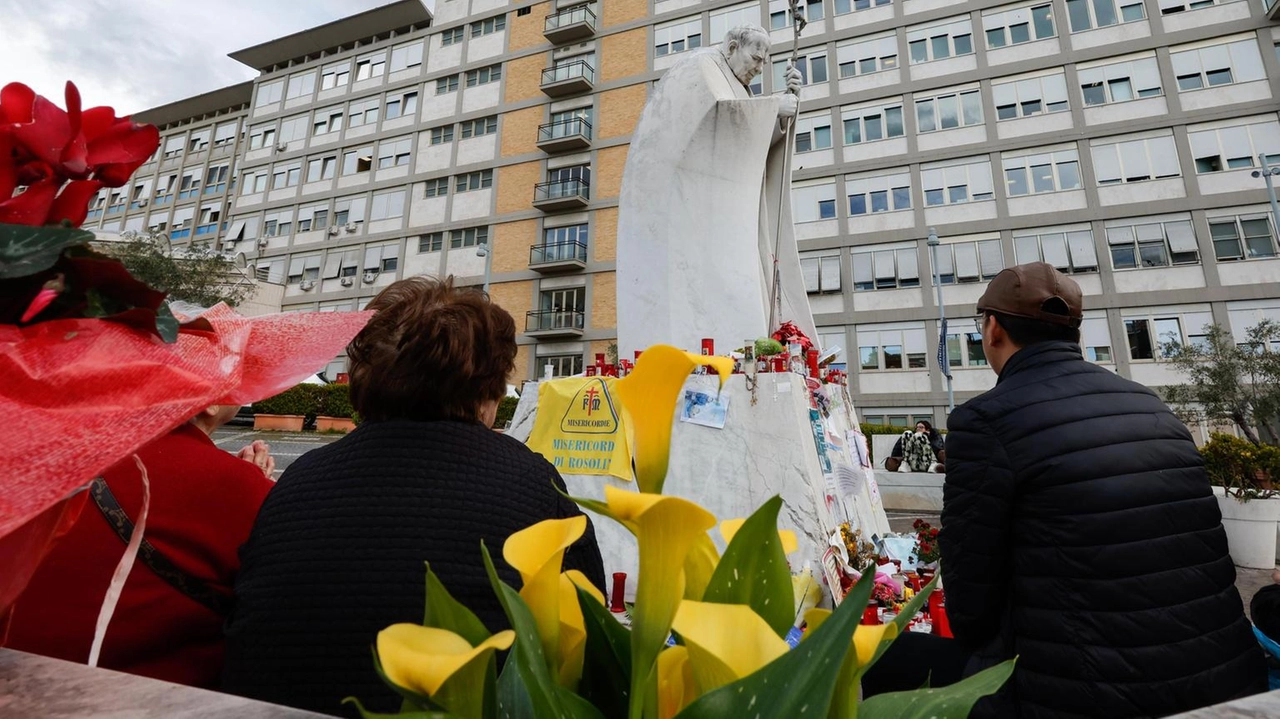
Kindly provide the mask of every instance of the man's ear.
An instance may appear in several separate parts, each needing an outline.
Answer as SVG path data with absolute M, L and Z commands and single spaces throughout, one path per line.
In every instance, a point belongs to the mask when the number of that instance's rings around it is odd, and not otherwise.
M 726 45 L 726 54 L 731 55 L 738 49 L 739 45 L 736 40 L 730 40 Z

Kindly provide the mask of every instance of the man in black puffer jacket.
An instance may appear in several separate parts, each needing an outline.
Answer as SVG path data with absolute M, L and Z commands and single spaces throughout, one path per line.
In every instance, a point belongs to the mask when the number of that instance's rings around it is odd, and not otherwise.
M 1266 690 L 1264 657 L 1244 615 L 1218 507 L 1189 431 L 1152 391 L 1084 360 L 1078 345 L 1082 310 L 1080 287 L 1046 263 L 1035 263 L 1003 270 L 979 301 L 984 351 L 999 379 L 995 388 L 962 406 L 950 416 L 940 542 L 947 611 L 956 639 L 974 653 L 967 674 L 1017 656 L 1016 671 L 1001 691 L 976 705 L 974 717 L 1161 717 Z

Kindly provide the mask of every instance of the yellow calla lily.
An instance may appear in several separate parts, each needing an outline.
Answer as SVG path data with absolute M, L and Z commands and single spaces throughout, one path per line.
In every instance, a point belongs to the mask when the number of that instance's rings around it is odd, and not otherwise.
M 437 701 L 454 713 L 467 718 L 481 716 L 483 709 L 485 669 L 494 651 L 510 649 L 516 634 L 510 630 L 499 632 L 475 647 L 459 635 L 443 629 L 404 623 L 390 626 L 378 633 L 375 645 L 384 675 L 396 685 Z M 442 691 L 451 680 L 462 684 L 444 698 Z
M 511 535 L 503 545 L 503 555 L 506 561 L 520 573 L 523 584 L 519 593 L 533 615 L 548 663 L 553 672 L 558 674 L 562 663 L 560 634 L 562 605 L 561 568 L 565 550 L 584 534 L 587 522 L 585 514 L 566 519 L 545 520 Z M 580 612 L 574 595 L 574 608 Z
M 606 485 L 604 494 L 610 513 L 621 521 L 634 524 L 638 541 L 639 572 L 632 630 L 632 671 L 631 714 L 638 717 L 654 686 L 650 681 L 655 661 L 665 641 L 685 589 L 684 560 L 691 547 L 715 524 L 715 517 L 694 503 L 678 497 L 630 492 Z
M 718 372 L 721 388 L 733 370 L 732 358 L 696 355 L 665 345 L 655 345 L 642 353 L 632 372 L 614 385 L 615 396 L 619 398 L 628 417 L 629 442 L 634 451 L 637 482 L 641 493 L 660 493 L 668 470 L 670 443 L 676 405 L 686 378 L 697 365 L 713 366 Z
M 706 603 L 686 600 L 679 605 L 672 627 L 681 637 L 688 649 L 693 673 L 701 693 L 706 693 L 757 671 L 790 650 L 788 644 L 776 634 L 764 620 L 746 605 Z
M 730 542 L 746 521 L 746 518 L 738 518 L 734 519 L 724 520 L 720 523 L 720 531 L 726 542 Z M 793 530 L 778 529 L 778 533 L 785 554 L 791 554 L 798 550 L 798 538 Z
M 583 666 L 587 633 L 584 619 L 574 582 L 565 574 L 561 574 L 559 580 L 560 599 L 559 604 L 559 644 L 557 656 L 559 657 L 558 676 L 561 685 L 572 688 L 576 687 L 581 677 Z
M 599 603 L 603 606 L 607 606 L 603 593 L 580 571 L 575 569 L 565 571 L 562 576 L 567 578 L 576 586 L 582 589 L 592 596 Z
M 687 648 L 683 646 L 674 646 L 664 650 L 659 654 L 657 663 L 658 699 L 658 719 L 671 719 L 699 696 L 693 676 Z
M 876 625 L 859 625 L 855 631 L 852 641 L 855 651 L 851 656 L 856 661 L 855 668 L 859 669 L 866 666 L 874 657 L 881 643 L 896 638 L 898 630 L 897 625 L 891 622 L 886 624 Z M 807 626 L 806 636 L 818 628 L 831 614 L 831 610 L 821 609 L 811 609 L 804 614 Z
M 697 537 L 685 557 L 684 564 L 685 586 L 683 598 L 700 601 L 703 597 L 721 557 L 709 535 L 704 533 Z

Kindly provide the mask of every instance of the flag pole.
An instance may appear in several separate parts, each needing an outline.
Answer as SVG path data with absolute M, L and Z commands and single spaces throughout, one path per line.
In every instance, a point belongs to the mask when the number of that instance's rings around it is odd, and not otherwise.
M 783 128 L 784 134 L 784 161 L 780 179 L 779 199 L 776 215 L 775 237 L 772 261 L 772 284 L 770 300 L 768 325 L 765 331 L 765 336 L 770 336 L 777 325 L 781 311 L 780 272 L 779 256 L 781 236 L 782 210 L 787 199 L 785 195 L 788 181 L 791 171 L 791 161 L 794 138 L 795 121 L 798 117 L 798 92 L 797 96 L 797 112 L 795 116 L 788 118 Z M 789 68 L 795 68 L 798 58 L 798 47 L 800 35 L 807 23 L 798 0 L 789 0 L 790 11 L 793 33 L 793 46 Z
M 947 324 L 943 294 L 940 278 L 937 249 L 940 243 L 935 228 L 930 227 L 927 245 L 930 247 L 933 269 L 933 278 L 937 293 L 940 322 L 940 330 L 938 359 L 940 369 L 946 380 L 948 399 L 948 414 L 954 410 L 954 396 L 947 349 Z

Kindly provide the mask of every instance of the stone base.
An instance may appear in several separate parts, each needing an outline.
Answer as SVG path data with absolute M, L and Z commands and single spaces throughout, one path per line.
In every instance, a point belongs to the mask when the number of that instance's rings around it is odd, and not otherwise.
M 808 563 L 817 575 L 828 537 L 846 517 L 867 536 L 889 532 L 888 521 L 869 473 L 855 466 L 846 440 L 853 411 L 834 391 L 823 390 L 832 396 L 830 415 L 823 419 L 825 443 L 832 470 L 829 474 L 820 460 L 810 418 L 809 393 L 804 377 L 790 373 L 760 374 L 755 406 L 744 374 L 731 376 L 722 391 L 730 398 L 725 429 L 717 429 L 674 420 L 670 467 L 663 493 L 690 499 L 723 520 L 748 516 L 773 495 L 780 495 L 784 502 L 778 526 L 795 531 L 800 543 L 799 551 L 789 557 L 795 571 Z M 592 516 L 607 572 L 627 572 L 629 597 L 634 590 L 637 559 L 634 537 L 609 519 Z M 564 474 L 566 484 L 573 495 L 601 499 L 606 483 L 634 490 L 634 484 L 612 477 Z M 532 431 L 538 393 L 536 383 L 528 383 L 508 433 L 524 442 Z M 715 394 L 718 379 L 712 376 L 691 376 L 684 388 Z M 721 551 L 725 545 L 717 530 L 711 533 Z M 838 484 L 836 475 L 846 478 Z

